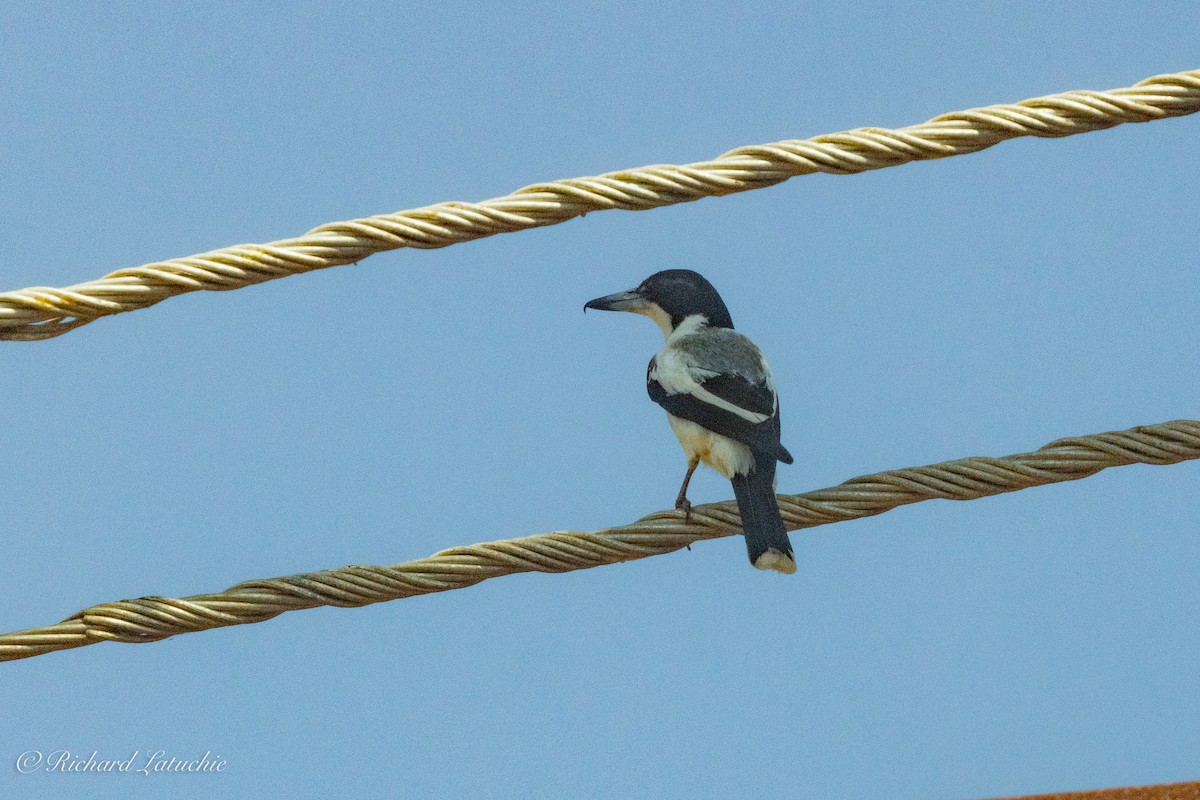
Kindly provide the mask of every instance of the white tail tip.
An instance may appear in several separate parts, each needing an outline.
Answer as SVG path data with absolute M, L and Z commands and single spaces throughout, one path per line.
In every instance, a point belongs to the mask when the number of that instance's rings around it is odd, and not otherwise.
M 796 563 L 792 557 L 774 548 L 770 548 L 752 563 L 755 568 L 763 570 L 771 570 L 785 574 L 793 574 L 796 570 Z

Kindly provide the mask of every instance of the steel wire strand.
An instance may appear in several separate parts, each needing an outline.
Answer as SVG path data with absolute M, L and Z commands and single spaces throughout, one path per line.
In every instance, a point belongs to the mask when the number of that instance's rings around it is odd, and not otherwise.
M 321 225 L 302 236 L 266 244 L 241 244 L 201 254 L 118 270 L 98 279 L 63 288 L 33 287 L 0 294 L 0 339 L 31 341 L 55 337 L 103 316 L 145 308 L 173 296 L 199 290 L 225 291 L 308 271 L 356 262 L 373 253 L 400 248 L 438 248 L 487 236 L 559 223 L 591 212 L 610 209 L 641 210 L 766 187 L 797 176 L 819 172 L 846 175 L 922 160 L 972 153 L 1022 136 L 1061 137 L 1131 123 L 1185 115 L 1200 111 L 1200 69 L 1151 77 L 1133 86 L 1105 91 L 1075 91 L 945 114 L 923 123 L 894 130 L 872 127 L 735 149 L 713 160 L 684 165 L 653 165 L 594 176 L 532 184 L 508 195 L 476 203 L 452 201 L 414 209 Z
M 562 531 L 451 548 L 428 557 L 391 566 L 351 566 L 242 583 L 218 593 L 181 598 L 147 597 L 101 604 L 86 609 L 55 625 L 0 635 L 0 660 L 14 660 L 103 641 L 152 642 L 183 633 L 264 621 L 286 611 L 325 606 L 352 607 L 470 586 L 492 577 L 527 572 L 566 572 L 668 553 L 698 541 L 740 533 L 740 521 L 734 501 L 695 506 L 687 523 L 678 511 L 660 511 L 628 525 L 587 532 Z M 975 457 L 861 476 L 827 489 L 778 497 L 785 525 L 794 530 L 879 514 L 902 505 L 933 499 L 969 500 L 1046 484 L 1079 479 L 1110 467 L 1137 463 L 1163 465 L 1200 458 L 1200 421 L 1180 420 L 1119 431 L 1056 440 L 1033 452 L 999 458 Z

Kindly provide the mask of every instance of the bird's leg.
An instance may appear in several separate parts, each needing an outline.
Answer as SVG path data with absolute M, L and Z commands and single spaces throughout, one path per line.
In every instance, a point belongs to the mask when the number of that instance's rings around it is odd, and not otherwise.
M 675 503 L 675 509 L 685 511 L 685 522 L 690 521 L 690 514 L 692 505 L 686 495 L 688 486 L 693 474 L 699 463 L 699 459 L 694 459 L 689 461 L 688 469 Z

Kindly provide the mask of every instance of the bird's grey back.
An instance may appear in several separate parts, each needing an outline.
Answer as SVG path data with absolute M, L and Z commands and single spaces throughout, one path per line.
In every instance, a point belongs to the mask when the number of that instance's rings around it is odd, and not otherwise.
M 717 373 L 738 375 L 753 383 L 760 383 L 770 379 L 767 366 L 760 350 L 751 340 L 734 330 L 725 328 L 707 328 L 693 334 L 684 335 L 672 340 L 670 346 L 679 352 L 691 366 Z

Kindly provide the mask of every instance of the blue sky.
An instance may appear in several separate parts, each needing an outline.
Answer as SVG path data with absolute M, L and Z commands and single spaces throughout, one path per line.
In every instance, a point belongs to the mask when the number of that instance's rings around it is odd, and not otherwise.
M 394 564 L 462 543 L 622 523 L 671 505 L 685 464 L 661 412 L 644 396 L 644 366 L 662 339 L 646 319 L 580 313 L 583 302 L 674 266 L 706 274 L 771 361 L 783 401 L 785 441 L 797 463 L 780 471 L 781 491 L 818 489 L 860 474 L 966 456 L 1021 453 L 1053 439 L 1196 416 L 1198 118 L 1182 118 L 1056 140 L 1018 140 L 979 154 L 847 177 L 809 176 L 764 190 L 647 212 L 594 214 L 562 225 L 431 251 L 405 250 L 232 293 L 194 293 L 42 343 L 4 344 L 7 557 L 0 566 L 0 626 L 9 631 L 51 623 L 91 604 L 128 597 L 206 593 L 246 580 L 357 563 Z M 144 646 L 99 645 L 6 664 L 0 786 L 12 797 L 311 796 L 963 798 L 1200 778 L 1196 493 L 1200 464 L 1113 469 L 1086 480 L 967 503 L 932 502 L 793 535 L 800 569 L 791 578 L 751 570 L 737 537 L 652 559 L 569 574 L 512 576 L 462 590 L 354 610 L 320 609 Z M 540 180 L 709 158 L 738 146 L 862 127 L 912 125 L 939 113 L 1077 88 L 1111 88 L 1199 65 L 1195 4 L 1053 3 L 657 4 L 653 7 L 538 2 L 501 4 L 44 4 L 6 15 L 0 62 L 0 241 L 4 289 L 70 285 L 124 266 L 301 233 L 321 223 L 449 200 L 487 199 Z M 18 775 L 20 753 L 64 749 L 107 758 L 219 755 L 229 763 L 221 775 Z M 730 498 L 729 485 L 710 472 L 692 482 L 696 502 Z

